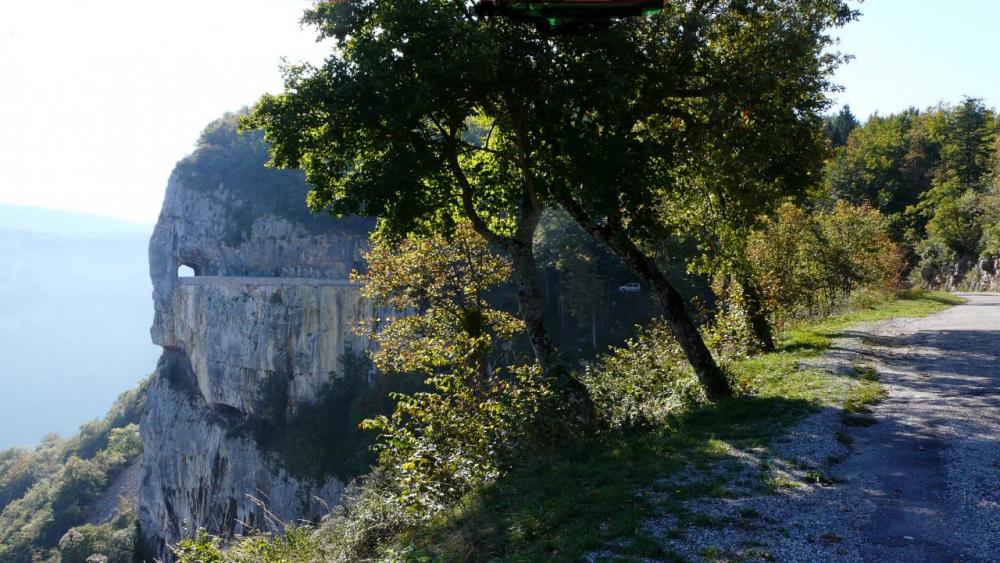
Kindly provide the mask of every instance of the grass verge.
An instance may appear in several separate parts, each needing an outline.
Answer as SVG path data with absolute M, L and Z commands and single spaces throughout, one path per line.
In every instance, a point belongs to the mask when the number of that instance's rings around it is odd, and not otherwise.
M 578 561 L 586 554 L 612 545 L 617 555 L 679 560 L 643 533 L 642 524 L 654 509 L 650 496 L 657 495 L 656 510 L 668 509 L 679 522 L 703 520 L 701 515 L 685 513 L 681 502 L 692 498 L 730 495 L 724 468 L 734 449 L 764 448 L 802 416 L 821 406 L 840 406 L 846 387 L 848 408 L 860 411 L 882 394 L 876 378 L 859 371 L 860 378 L 799 367 L 803 361 L 820 355 L 852 326 L 894 318 L 925 316 L 962 302 L 960 298 L 941 292 L 909 295 L 811 323 L 804 323 L 783 333 L 777 352 L 736 362 L 726 367 L 735 379 L 751 382 L 757 393 L 702 407 L 676 417 L 661 427 L 612 433 L 581 440 L 515 471 L 489 487 L 468 498 L 452 512 L 401 540 L 400 556 L 416 561 Z M 659 491 L 658 478 L 684 470 L 719 476 Z
M 863 364 L 853 366 L 857 376 L 857 382 L 849 388 L 844 402 L 842 419 L 845 425 L 858 427 L 869 426 L 876 422 L 869 405 L 877 404 L 887 395 L 879 380 L 879 374 L 872 365 Z

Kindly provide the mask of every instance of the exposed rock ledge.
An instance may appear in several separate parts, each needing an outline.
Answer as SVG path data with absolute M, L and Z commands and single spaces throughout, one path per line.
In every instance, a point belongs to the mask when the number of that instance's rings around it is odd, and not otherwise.
M 920 273 L 922 285 L 927 288 L 943 289 L 949 291 L 994 292 L 1000 292 L 1000 257 L 990 257 L 975 261 L 969 258 L 963 258 L 949 268 L 924 268 Z

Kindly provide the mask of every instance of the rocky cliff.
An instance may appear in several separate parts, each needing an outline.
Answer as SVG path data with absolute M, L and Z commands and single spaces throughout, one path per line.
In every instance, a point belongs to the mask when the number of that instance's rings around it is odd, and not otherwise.
M 925 268 L 920 271 L 921 285 L 926 288 L 943 289 L 949 291 L 1000 292 L 1000 257 L 991 257 L 977 260 L 963 258 L 946 268 Z
M 292 474 L 277 456 L 260 446 L 251 428 L 279 427 L 301 407 L 312 403 L 323 385 L 336 385 L 342 353 L 367 346 L 351 329 L 371 314 L 357 288 L 346 281 L 351 269 L 359 265 L 371 224 L 361 219 L 338 220 L 309 214 L 305 209 L 306 185 L 294 172 L 263 169 L 266 153 L 259 137 L 236 136 L 232 115 L 207 128 L 194 155 L 180 162 L 169 180 L 164 204 L 150 244 L 150 271 L 154 288 L 155 317 L 151 331 L 153 342 L 163 348 L 141 427 L 145 455 L 141 471 L 139 522 L 142 539 L 150 556 L 169 559 L 169 546 L 189 531 L 203 528 L 227 538 L 250 528 L 266 529 L 276 522 L 319 517 L 337 502 L 344 484 L 334 477 L 308 478 Z M 179 277 L 183 265 L 195 276 Z

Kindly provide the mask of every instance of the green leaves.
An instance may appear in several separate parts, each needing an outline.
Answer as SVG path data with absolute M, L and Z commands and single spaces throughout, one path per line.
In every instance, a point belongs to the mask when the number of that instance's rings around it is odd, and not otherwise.
M 362 285 L 364 295 L 387 310 L 371 338 L 379 345 L 372 355 L 377 367 L 390 378 L 395 373 L 408 372 L 423 375 L 428 391 L 392 395 L 396 407 L 392 414 L 363 421 L 362 427 L 378 432 L 379 468 L 385 473 L 395 506 L 420 521 L 442 512 L 465 493 L 500 476 L 505 458 L 523 442 L 524 428 L 535 423 L 539 404 L 548 394 L 536 368 L 520 366 L 513 352 L 513 339 L 522 326 L 511 314 L 491 307 L 486 294 L 509 279 L 511 268 L 509 261 L 496 256 L 468 222 L 459 222 L 448 235 L 411 236 L 400 239 L 382 233 L 374 239 L 366 273 L 353 275 Z
M 512 314 L 492 308 L 487 301 L 487 293 L 508 280 L 511 269 L 509 261 L 496 256 L 467 222 L 462 222 L 448 235 L 412 236 L 397 240 L 385 234 L 376 238 L 367 258 L 368 270 L 363 274 L 354 274 L 353 279 L 363 284 L 362 295 L 387 309 L 387 317 L 374 337 L 380 346 L 373 357 L 377 367 L 387 372 L 414 372 L 430 375 L 454 365 L 477 364 L 486 360 L 486 355 L 500 342 L 510 340 L 520 329 L 520 322 Z
M 753 234 L 749 243 L 749 261 L 767 303 L 767 308 L 779 323 L 795 318 L 829 312 L 846 301 L 851 292 L 862 289 L 887 293 L 896 289 L 903 269 L 902 257 L 899 247 L 891 238 L 886 218 L 878 211 L 866 205 L 854 206 L 839 201 L 832 210 L 812 213 L 790 204 L 784 205 Z
M 839 149 L 826 168 L 826 180 L 831 197 L 875 206 L 892 219 L 894 236 L 916 246 L 926 247 L 943 244 L 959 255 L 975 257 L 989 245 L 983 233 L 989 231 L 991 207 L 988 201 L 995 189 L 996 146 L 1000 124 L 993 110 L 986 108 L 980 99 L 967 98 L 957 105 L 939 105 L 922 112 L 914 109 L 887 117 L 875 116 L 851 132 L 846 145 Z M 919 241 L 926 234 L 933 240 L 929 243 Z

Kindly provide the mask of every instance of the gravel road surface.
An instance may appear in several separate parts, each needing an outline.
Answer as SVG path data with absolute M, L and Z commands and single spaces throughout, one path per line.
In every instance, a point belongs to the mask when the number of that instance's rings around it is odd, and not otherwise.
M 667 549 L 689 560 L 727 561 L 880 562 L 1000 562 L 1000 295 L 965 295 L 969 302 L 926 318 L 894 320 L 855 331 L 839 341 L 819 366 L 844 373 L 860 363 L 876 367 L 888 396 L 872 410 L 876 422 L 870 426 L 844 426 L 840 410 L 831 406 L 806 418 L 782 441 L 765 450 L 733 451 L 730 463 L 740 464 L 738 483 L 747 483 L 746 488 L 731 487 L 732 494 L 688 502 L 684 509 L 699 515 L 700 525 L 681 524 L 667 513 L 647 521 L 647 532 Z M 714 479 L 711 474 L 670 476 L 664 479 L 689 482 L 693 478 Z M 780 483 L 765 490 L 751 484 L 755 482 Z M 732 466 L 719 471 L 734 472 Z
M 874 505 L 866 522 L 858 522 L 864 541 L 859 550 L 864 561 L 1000 561 L 1000 295 L 967 295 L 968 303 L 924 319 L 888 323 L 879 329 L 876 344 L 864 353 L 873 357 L 889 397 L 874 410 L 879 423 L 855 432 L 854 452 L 843 463 L 842 472 L 849 480 L 868 476 L 872 486 L 866 501 Z

